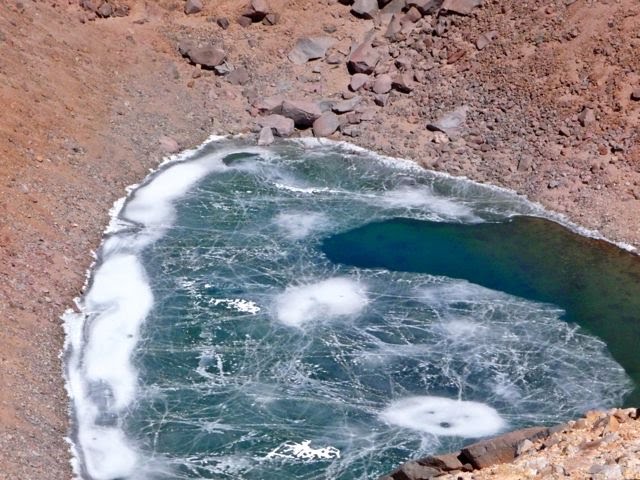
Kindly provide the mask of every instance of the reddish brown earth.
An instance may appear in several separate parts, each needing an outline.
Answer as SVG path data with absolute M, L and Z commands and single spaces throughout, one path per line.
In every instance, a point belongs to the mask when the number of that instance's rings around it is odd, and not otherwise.
M 64 340 L 59 317 L 81 291 L 92 250 L 97 249 L 111 203 L 123 195 L 125 186 L 140 180 L 165 155 L 160 139 L 168 135 L 185 148 L 197 145 L 211 133 L 247 133 L 255 126 L 250 101 L 258 96 L 279 93 L 292 98 L 338 96 L 346 92 L 350 77 L 345 66 L 316 61 L 297 67 L 285 57 L 298 36 L 330 33 L 339 41 L 333 51 L 345 57 L 353 40 L 358 42 L 375 23 L 353 17 L 346 6 L 333 0 L 273 0 L 270 7 L 281 16 L 277 26 L 254 24 L 244 29 L 234 21 L 245 2 L 228 0 L 206 1 L 204 12 L 185 17 L 182 0 L 129 1 L 129 16 L 94 20 L 72 0 L 9 0 L 0 3 L 0 411 L 0 479 L 63 479 L 71 477 L 65 436 L 68 432 L 67 405 L 59 356 Z M 429 167 L 512 188 L 611 238 L 640 247 L 640 102 L 631 100 L 631 92 L 640 86 L 640 5 L 636 0 L 536 0 L 487 0 L 469 17 L 447 16 L 440 37 L 427 33 L 438 21 L 427 17 L 406 41 L 387 46 L 396 60 L 407 57 L 423 79 L 410 94 L 392 92 L 384 109 L 374 105 L 371 93 L 363 93 L 364 105 L 374 118 L 354 123 L 349 136 L 333 135 L 388 154 L 412 158 Z M 185 39 L 212 42 L 224 47 L 232 64 L 246 66 L 251 80 L 243 86 L 229 84 L 224 78 L 192 66 L 177 54 L 177 42 Z M 469 105 L 468 131 L 459 139 L 447 142 L 424 126 L 447 109 Z M 474 46 L 479 34 L 496 30 L 497 39 L 481 51 Z M 585 107 L 593 110 L 595 120 L 582 127 L 577 116 Z M 214 20 L 225 15 L 232 21 L 228 30 L 222 30 Z M 380 68 L 394 71 L 394 60 L 386 56 Z

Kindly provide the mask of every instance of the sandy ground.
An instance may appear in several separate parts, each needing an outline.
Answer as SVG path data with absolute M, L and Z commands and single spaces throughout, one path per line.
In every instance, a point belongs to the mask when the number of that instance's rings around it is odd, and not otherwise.
M 67 405 L 59 354 L 65 341 L 59 317 L 81 290 L 106 221 L 109 206 L 167 154 L 160 140 L 166 135 L 185 148 L 195 146 L 212 133 L 249 133 L 255 121 L 251 100 L 261 95 L 280 93 L 294 98 L 339 96 L 347 91 L 349 75 L 344 65 L 312 64 L 293 66 L 285 56 L 298 36 L 331 33 L 339 41 L 334 51 L 344 55 L 375 23 L 354 18 L 347 7 L 333 0 L 272 0 L 272 9 L 281 15 L 276 26 L 257 24 L 244 28 L 234 22 L 244 2 L 225 0 L 207 2 L 203 13 L 186 17 L 180 0 L 132 1 L 128 17 L 91 20 L 75 1 L 23 0 L 0 3 L 0 220 L 0 479 L 70 479 L 69 453 L 63 437 L 68 433 Z M 448 19 L 447 32 L 435 39 L 430 58 L 421 68 L 426 80 L 410 94 L 392 94 L 385 108 L 375 107 L 369 94 L 364 103 L 376 112 L 372 120 L 355 125 L 355 137 L 337 137 L 392 155 L 412 158 L 428 167 L 512 188 L 614 239 L 640 246 L 640 103 L 629 100 L 632 89 L 640 87 L 640 5 L 634 0 L 568 1 L 544 0 L 530 2 L 491 0 L 470 17 Z M 224 45 L 231 63 L 247 67 L 251 80 L 241 87 L 189 64 L 177 54 L 177 42 L 188 39 Z M 425 123 L 461 103 L 470 107 L 468 136 L 444 144 L 425 128 Z M 479 33 L 496 30 L 497 41 L 480 51 L 473 45 Z M 582 127 L 577 115 L 586 107 L 594 110 L 594 121 Z M 214 20 L 224 15 L 232 21 L 228 30 L 222 30 Z M 459 49 L 464 52 L 460 61 L 448 62 Z

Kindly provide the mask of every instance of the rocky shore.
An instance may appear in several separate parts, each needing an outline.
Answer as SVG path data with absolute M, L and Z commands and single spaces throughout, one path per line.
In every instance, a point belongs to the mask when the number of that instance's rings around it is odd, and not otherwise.
M 550 428 L 534 427 L 507 433 L 491 439 L 481 441 L 465 447 L 459 451 L 444 455 L 426 457 L 412 462 L 408 462 L 380 480 L 425 480 L 435 478 L 446 480 L 476 480 L 495 479 L 510 480 L 533 479 L 570 479 L 619 480 L 640 478 L 640 439 L 638 435 L 640 409 L 613 409 L 606 412 L 590 411 L 583 418 Z
M 265 145 L 278 136 L 330 136 L 390 155 L 411 158 L 426 167 L 513 189 L 612 239 L 640 247 L 640 60 L 639 5 L 635 0 L 542 0 L 530 3 L 511 0 L 408 0 L 339 2 L 335 0 L 206 1 L 184 0 L 14 0 L 0 4 L 0 100 L 5 107 L 0 122 L 0 323 L 0 470 L 6 479 L 70 478 L 67 409 L 59 355 L 65 339 L 58 318 L 82 289 L 92 250 L 98 246 L 110 204 L 167 154 L 196 145 L 211 134 L 253 134 Z M 636 422 L 621 422 L 625 436 L 604 445 L 612 451 L 637 444 L 640 432 Z M 495 470 L 494 478 L 524 478 L 508 468 Z M 545 470 L 524 465 L 525 454 L 512 467 Z

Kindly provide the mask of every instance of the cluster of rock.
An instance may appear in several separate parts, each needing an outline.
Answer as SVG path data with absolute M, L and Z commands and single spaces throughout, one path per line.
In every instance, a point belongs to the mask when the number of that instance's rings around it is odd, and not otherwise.
M 630 408 L 588 412 L 584 418 L 550 428 L 534 427 L 508 433 L 467 446 L 456 452 L 444 455 L 431 456 L 407 463 L 379 480 L 425 480 L 437 478 L 441 480 L 481 480 L 495 478 L 506 480 L 532 478 L 548 479 L 553 478 L 590 478 L 594 480 L 607 479 L 616 480 L 640 478 L 640 440 L 637 433 L 640 426 L 640 409 Z
M 254 23 L 261 23 L 267 25 L 275 25 L 279 19 L 279 15 L 272 10 L 266 0 L 250 0 L 242 12 L 237 19 L 237 23 L 243 27 L 247 27 Z M 190 15 L 200 13 L 204 8 L 204 4 L 203 0 L 187 0 L 184 6 L 184 10 L 185 14 Z M 230 23 L 227 17 L 219 17 L 216 21 L 221 28 L 226 29 L 229 27 Z
M 355 125 L 375 119 L 375 111 L 367 106 L 369 100 L 379 107 L 387 106 L 392 91 L 402 94 L 410 94 L 418 83 L 424 84 L 429 80 L 424 72 L 434 66 L 426 64 L 423 57 L 418 61 L 402 53 L 392 44 L 407 40 L 413 31 L 431 34 L 438 26 L 439 18 L 451 14 L 468 15 L 481 4 L 482 0 L 356 0 L 351 6 L 352 13 L 358 17 L 375 20 L 377 28 L 384 33 L 380 36 L 375 28 L 368 32 L 361 42 L 353 44 L 346 56 L 330 51 L 338 41 L 329 35 L 298 38 L 288 55 L 288 59 L 295 65 L 302 65 L 314 60 L 325 60 L 328 65 L 345 64 L 351 76 L 347 91 L 343 92 L 341 99 L 306 99 L 284 100 L 272 106 L 273 99 L 268 99 L 269 108 L 260 107 L 266 101 L 260 98 L 254 106 L 259 112 L 269 115 L 257 121 L 263 129 L 260 136 L 262 144 L 272 140 L 268 129 L 279 136 L 289 136 L 294 132 L 293 127 L 300 129 L 312 128 L 314 135 L 320 137 L 329 136 L 338 131 L 347 136 L 357 136 L 359 132 Z M 465 122 L 467 107 L 463 106 L 445 114 L 442 118 L 429 124 L 428 128 L 450 137 L 457 136 Z M 495 31 L 484 36 L 479 48 L 483 48 L 496 37 Z M 418 46 L 416 51 L 424 52 L 428 42 L 423 41 L 422 48 Z M 447 59 L 453 63 L 457 60 Z
M 562 430 L 563 426 L 550 428 L 541 427 L 532 427 L 507 433 L 491 439 L 481 441 L 465 447 L 457 452 L 442 455 L 430 456 L 406 463 L 390 474 L 381 478 L 380 480 L 424 480 L 439 477 L 447 473 L 453 474 L 463 472 L 469 472 L 513 460 L 521 450 L 524 443 L 546 438 L 555 431 Z
M 88 12 L 87 20 L 93 20 L 97 18 L 120 17 L 128 16 L 130 10 L 128 5 L 114 0 L 80 0 L 79 5 Z

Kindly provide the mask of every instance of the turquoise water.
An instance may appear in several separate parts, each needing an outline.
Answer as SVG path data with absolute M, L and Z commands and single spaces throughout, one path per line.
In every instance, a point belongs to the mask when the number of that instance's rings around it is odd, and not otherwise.
M 168 167 L 132 195 L 120 215 L 120 225 L 105 245 L 84 310 L 95 312 L 82 319 L 88 342 L 79 341 L 78 371 L 91 348 L 97 332 L 103 310 L 114 313 L 113 299 L 147 305 L 134 315 L 139 327 L 127 334 L 130 349 L 111 356 L 113 370 L 123 358 L 122 375 L 112 378 L 96 366 L 75 381 L 94 410 L 76 401 L 80 466 L 86 478 L 373 479 L 411 457 L 454 449 L 473 439 L 532 424 L 551 424 L 574 417 L 589 408 L 619 405 L 638 382 L 631 348 L 638 335 L 636 317 L 638 260 L 612 246 L 579 236 L 554 222 L 520 215 L 545 215 L 539 208 L 510 193 L 423 171 L 408 164 L 333 145 L 309 147 L 290 143 L 263 150 L 222 141 L 192 155 L 192 162 Z M 117 294 L 96 295 L 104 276 L 118 281 Z M 108 277 L 109 265 L 117 261 L 131 269 L 125 277 Z M 101 432 L 112 443 L 95 440 Z M 108 331 L 114 339 L 122 329 Z

